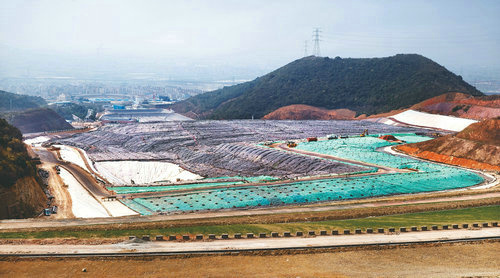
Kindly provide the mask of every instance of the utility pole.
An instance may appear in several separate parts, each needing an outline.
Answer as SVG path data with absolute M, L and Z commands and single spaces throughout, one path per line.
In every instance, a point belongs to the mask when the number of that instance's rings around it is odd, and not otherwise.
M 304 57 L 307 57 L 308 55 L 308 43 L 307 39 L 304 43 Z
M 314 55 L 318 57 L 320 56 L 320 44 L 319 46 L 320 39 L 320 35 L 321 31 L 319 28 L 315 28 L 313 32 L 313 39 L 314 43 L 313 54 Z

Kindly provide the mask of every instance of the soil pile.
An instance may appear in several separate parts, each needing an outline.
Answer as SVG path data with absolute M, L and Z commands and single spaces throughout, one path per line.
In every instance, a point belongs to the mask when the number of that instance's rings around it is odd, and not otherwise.
M 391 142 L 400 142 L 402 141 L 398 139 L 392 135 L 384 135 L 377 138 L 381 139 Z
M 280 108 L 264 116 L 263 119 L 270 120 L 347 120 L 352 119 L 356 116 L 356 112 L 348 109 L 338 109 L 330 110 L 307 105 L 297 104 L 299 105 L 291 105 Z

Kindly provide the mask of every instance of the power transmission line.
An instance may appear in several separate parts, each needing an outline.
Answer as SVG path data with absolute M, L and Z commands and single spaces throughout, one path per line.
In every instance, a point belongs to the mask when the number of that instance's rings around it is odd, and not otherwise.
M 314 40 L 313 55 L 320 57 L 320 47 L 319 43 L 320 41 L 320 34 L 321 30 L 319 28 L 315 28 L 313 32 L 313 42 Z
M 308 42 L 309 41 L 305 40 L 304 45 L 304 57 L 307 57 L 308 55 Z

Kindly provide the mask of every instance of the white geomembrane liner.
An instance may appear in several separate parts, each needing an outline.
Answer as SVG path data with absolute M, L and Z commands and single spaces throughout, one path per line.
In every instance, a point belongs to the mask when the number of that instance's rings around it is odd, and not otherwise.
M 68 185 L 68 191 L 71 197 L 72 201 L 72 211 L 76 218 L 81 218 L 110 217 L 106 211 L 100 203 L 84 188 L 82 186 L 69 172 L 61 168 L 60 175 L 66 185 Z
M 51 139 L 50 138 L 45 136 L 40 136 L 32 138 L 25 140 L 24 139 L 24 143 L 30 145 L 32 144 L 37 145 L 47 141 Z
M 133 180 L 135 184 L 147 184 L 159 181 L 169 181 L 174 182 L 178 179 L 185 181 L 202 179 L 203 177 L 185 170 L 178 166 L 178 165 L 166 162 L 150 161 L 107 161 L 103 162 L 96 162 L 95 166 L 101 175 L 115 185 L 126 185 L 131 184 L 131 180 Z
M 77 150 L 71 147 L 63 145 L 54 145 L 55 147 L 59 147 L 60 149 L 60 153 L 63 160 L 70 162 L 79 166 L 88 171 L 88 170 L 81 156 Z
M 474 120 L 442 115 L 432 114 L 417 111 L 413 110 L 408 110 L 390 117 L 390 119 L 394 119 L 400 122 L 411 125 L 418 126 L 427 127 L 459 132 L 461 131 L 471 124 L 478 122 Z M 390 122 L 385 124 L 391 124 Z

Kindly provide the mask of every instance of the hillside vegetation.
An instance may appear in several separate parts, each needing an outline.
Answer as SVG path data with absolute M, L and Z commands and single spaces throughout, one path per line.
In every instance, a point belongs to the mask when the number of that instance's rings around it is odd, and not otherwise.
M 0 119 L 0 219 L 11 218 L 21 218 L 32 217 L 38 215 L 45 205 L 47 200 L 46 196 L 42 188 L 40 179 L 36 173 L 37 169 L 27 152 L 26 148 L 22 140 L 22 134 L 18 129 L 8 124 L 4 119 Z
M 0 90 L 0 111 L 19 111 L 38 107 L 48 105 L 43 98 L 25 95 L 20 95 L 7 92 Z
M 176 112 L 193 115 L 199 118 L 226 119 L 260 118 L 277 109 L 292 104 L 304 104 L 326 109 L 349 109 L 361 114 L 373 114 L 387 112 L 395 109 L 404 108 L 438 95 L 449 92 L 460 92 L 477 96 L 483 95 L 479 91 L 443 67 L 429 59 L 415 54 L 402 54 L 386 58 L 350 59 L 309 56 L 298 60 L 252 81 L 195 96 L 171 106 Z
M 19 178 L 27 176 L 35 176 L 36 171 L 36 167 L 31 161 L 24 144 L 22 141 L 22 133 L 16 128 L 7 123 L 4 119 L 0 119 L 0 187 L 4 188 L 12 186 Z

